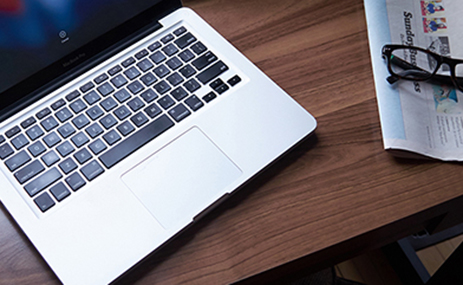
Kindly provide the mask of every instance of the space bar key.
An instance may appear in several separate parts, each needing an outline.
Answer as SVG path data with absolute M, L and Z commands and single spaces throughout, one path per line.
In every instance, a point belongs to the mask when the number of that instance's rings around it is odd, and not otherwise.
M 112 167 L 132 153 L 161 134 L 168 129 L 174 125 L 174 124 L 165 114 L 159 118 L 144 127 L 117 145 L 113 148 L 102 154 L 99 159 L 108 169 Z

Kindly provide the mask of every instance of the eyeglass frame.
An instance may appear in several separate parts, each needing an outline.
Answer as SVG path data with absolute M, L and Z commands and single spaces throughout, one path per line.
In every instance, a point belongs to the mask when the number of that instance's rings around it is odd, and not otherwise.
M 414 46 L 391 44 L 385 44 L 382 49 L 382 56 L 387 62 L 387 66 L 388 70 L 391 75 L 386 80 L 391 84 L 395 83 L 400 79 L 412 81 L 435 81 L 439 83 L 451 84 L 458 89 L 463 92 L 463 77 L 456 77 L 455 71 L 457 64 L 463 64 L 463 60 L 440 55 L 427 49 L 419 47 Z M 414 49 L 425 53 L 431 56 L 436 60 L 437 64 L 434 70 L 435 71 L 428 76 L 430 77 L 422 78 L 407 78 L 398 74 L 393 71 L 391 64 L 392 64 L 391 59 L 392 52 L 397 49 L 407 49 L 411 50 Z M 447 64 L 450 68 L 450 76 L 440 75 L 436 74 L 442 64 Z M 416 69 L 421 69 L 418 67 L 412 65 L 406 62 L 402 62 L 402 65 L 410 65 L 406 67 Z M 462 82 L 462 87 L 457 83 L 457 79 Z

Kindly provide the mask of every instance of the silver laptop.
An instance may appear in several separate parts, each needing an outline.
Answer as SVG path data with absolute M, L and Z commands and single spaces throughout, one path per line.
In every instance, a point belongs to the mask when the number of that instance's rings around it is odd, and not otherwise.
M 109 0 L 75 1 L 42 0 L 38 1 L 9 1 L 0 6 L 0 120 L 0 198 L 2 203 L 61 281 L 66 284 L 105 284 L 114 280 L 170 239 L 181 230 L 195 222 L 206 210 L 222 201 L 261 170 L 314 131 L 317 123 L 312 116 L 257 68 L 195 13 L 176 0 Z

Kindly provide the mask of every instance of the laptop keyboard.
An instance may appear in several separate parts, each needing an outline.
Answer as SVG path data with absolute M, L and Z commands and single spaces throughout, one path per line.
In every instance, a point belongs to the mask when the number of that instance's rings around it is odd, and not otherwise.
M 177 124 L 240 82 L 241 78 L 237 75 L 222 80 L 218 77 L 230 68 L 191 33 L 185 27 L 181 27 L 153 42 L 145 49 L 140 50 L 97 76 L 92 81 L 82 82 L 81 86 L 29 118 L 0 135 L 0 159 L 4 161 L 5 165 L 42 212 L 45 212 L 69 197 L 141 147 Z M 210 92 L 200 98 L 194 94 L 206 85 L 210 86 Z

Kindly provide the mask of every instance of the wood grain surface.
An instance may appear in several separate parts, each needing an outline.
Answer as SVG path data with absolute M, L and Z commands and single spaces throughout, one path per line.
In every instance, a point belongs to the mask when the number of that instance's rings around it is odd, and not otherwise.
M 305 108 L 317 118 L 319 125 L 315 134 L 269 168 L 224 204 L 163 248 L 150 256 L 118 281 L 119 284 L 227 284 L 240 281 L 244 284 L 280 283 L 283 279 L 318 270 L 403 237 L 425 226 L 432 226 L 442 217 L 450 225 L 458 215 L 458 205 L 462 202 L 461 165 L 431 161 L 396 159 L 383 149 L 372 74 L 363 4 L 363 0 L 233 0 L 185 0 L 184 5 L 192 8 L 207 21 Z M 59 282 L 13 221 L 4 208 L 0 206 L 0 284 L 55 284 Z

